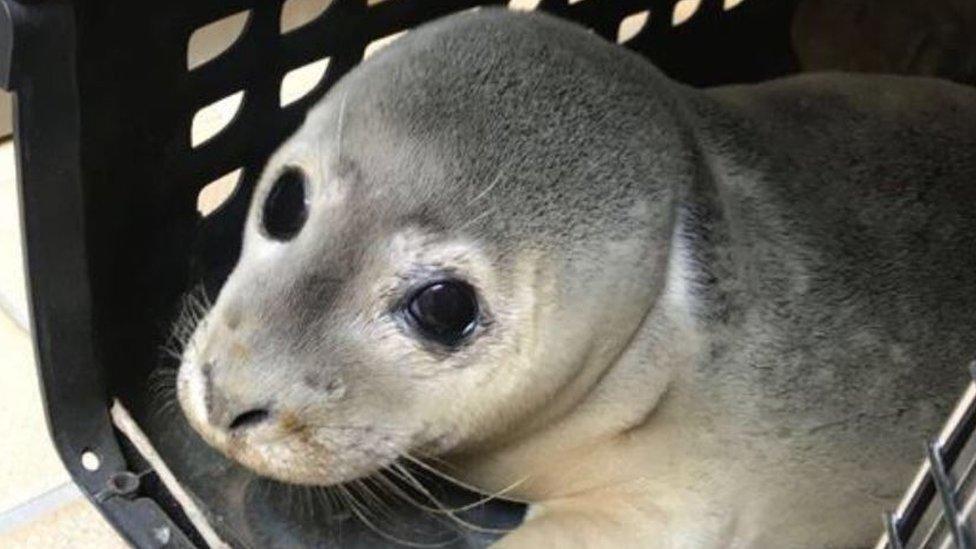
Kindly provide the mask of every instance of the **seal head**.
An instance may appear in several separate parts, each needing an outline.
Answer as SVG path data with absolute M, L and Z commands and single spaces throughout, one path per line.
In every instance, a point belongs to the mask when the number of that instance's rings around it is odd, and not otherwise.
M 178 397 L 189 421 L 209 443 L 258 472 L 292 483 L 332 484 L 368 474 L 405 455 L 423 455 L 488 447 L 561 416 L 583 397 L 621 353 L 663 292 L 677 185 L 696 177 L 692 151 L 676 119 L 664 77 L 642 59 L 579 28 L 542 16 L 481 9 L 416 29 L 348 74 L 309 115 L 303 127 L 275 153 L 255 191 L 239 262 L 186 348 L 178 379 Z M 650 408 L 663 391 L 669 374 L 663 370 L 634 381 Z

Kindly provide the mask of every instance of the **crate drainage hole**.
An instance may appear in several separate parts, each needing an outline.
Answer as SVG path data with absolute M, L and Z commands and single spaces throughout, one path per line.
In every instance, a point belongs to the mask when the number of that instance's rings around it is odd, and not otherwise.
M 678 26 L 690 20 L 698 10 L 702 0 L 680 0 L 674 7 L 672 18 L 672 26 Z
M 241 167 L 218 178 L 204 186 L 198 194 L 197 201 L 197 210 L 203 218 L 210 215 L 228 201 L 233 194 L 238 185 L 243 171 Z
M 191 127 L 191 144 L 194 148 L 209 140 L 226 128 L 233 120 L 240 109 L 244 96 L 244 91 L 239 91 L 231 95 L 223 98 L 197 111 L 194 115 Z
M 99 456 L 93 450 L 85 450 L 81 455 L 81 463 L 84 469 L 91 472 L 97 471 L 101 465 Z
M 287 0 L 282 4 L 280 19 L 280 33 L 284 34 L 304 26 L 316 19 L 332 4 L 333 0 Z
M 391 34 L 373 41 L 368 44 L 364 51 L 364 59 L 369 57 L 384 47 L 388 45 L 407 32 L 406 30 Z
M 538 8 L 538 7 L 542 0 L 509 0 L 508 7 L 513 10 L 528 11 L 532 11 Z
M 240 38 L 250 17 L 250 11 L 246 10 L 223 18 L 196 29 L 190 36 L 187 46 L 187 69 L 191 70 L 212 60 L 224 52 Z
M 618 28 L 617 43 L 622 44 L 632 39 L 646 26 L 650 16 L 650 10 L 645 10 L 626 17 L 622 20 Z
M 109 485 L 112 491 L 118 494 L 125 495 L 133 494 L 139 487 L 140 481 L 138 476 L 131 472 L 124 471 L 113 474 L 109 479 Z
M 285 74 L 281 82 L 279 96 L 279 103 L 281 107 L 287 106 L 308 94 L 320 83 L 325 74 L 330 58 L 326 57 L 292 70 Z

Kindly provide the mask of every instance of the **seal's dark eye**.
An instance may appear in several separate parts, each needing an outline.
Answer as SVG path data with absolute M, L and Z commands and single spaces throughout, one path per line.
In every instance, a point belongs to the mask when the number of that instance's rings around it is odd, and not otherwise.
M 307 217 L 308 211 L 308 205 L 304 172 L 296 168 L 288 168 L 280 174 L 273 184 L 263 206 L 262 213 L 262 224 L 265 232 L 270 238 L 283 241 L 290 240 L 300 231 Z
M 445 345 L 453 345 L 458 343 L 472 332 L 475 327 L 479 311 L 478 304 L 474 291 L 469 285 L 459 281 L 447 281 L 435 282 L 425 287 L 412 296 L 405 309 L 410 320 L 424 337 Z

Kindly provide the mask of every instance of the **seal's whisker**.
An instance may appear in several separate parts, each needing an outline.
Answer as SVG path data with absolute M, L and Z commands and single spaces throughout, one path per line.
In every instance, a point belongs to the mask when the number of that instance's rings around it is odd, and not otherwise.
M 439 500 L 412 474 L 404 467 L 398 464 L 393 464 L 392 469 L 398 471 L 403 475 L 403 479 L 411 484 L 422 494 L 444 512 L 444 516 L 448 517 L 451 521 L 470 530 L 485 533 L 506 533 L 510 531 L 509 529 L 498 529 L 480 526 L 465 520 L 448 510 L 447 506 Z
M 402 500 L 424 511 L 436 514 L 441 514 L 446 512 L 444 510 L 426 505 L 419 501 L 397 485 L 393 480 L 385 476 L 385 473 L 394 473 L 387 468 L 383 468 L 378 475 L 369 478 L 369 479 L 380 483 L 394 495 L 398 497 Z
M 164 381 L 156 384 L 149 392 L 151 398 L 157 401 L 162 401 L 157 403 L 161 405 L 169 401 L 178 394 L 175 386 L 169 385 Z
M 165 364 L 156 368 L 148 377 L 146 391 L 154 408 L 153 413 L 154 419 L 158 419 L 168 417 L 178 409 L 176 379 L 178 366 Z
M 457 232 L 461 232 L 468 227 L 476 223 L 484 218 L 489 215 L 495 213 L 496 209 L 494 206 L 485 210 L 481 213 L 476 216 L 465 222 L 455 229 Z
M 410 452 L 410 457 L 412 458 L 421 460 L 426 463 L 431 462 L 435 462 L 444 467 L 451 469 L 456 469 L 456 467 L 452 464 L 446 460 L 436 455 L 419 452 Z
M 495 177 L 489 185 L 484 188 L 480 193 L 467 202 L 466 208 L 470 207 L 487 196 L 497 185 L 502 179 L 505 172 L 505 168 L 503 165 L 498 171 Z
M 398 477 L 407 482 L 417 491 L 437 506 L 436 514 L 443 516 L 456 525 L 474 531 L 483 531 L 480 526 L 468 522 L 458 517 L 444 504 L 439 500 L 415 477 L 407 470 L 401 466 L 395 464 L 390 470 L 398 474 Z
M 212 303 L 202 284 L 199 284 L 184 294 L 181 302 L 181 306 L 167 342 L 163 347 L 164 351 L 168 350 L 173 351 L 171 355 L 178 359 L 182 358 L 182 352 L 186 350 L 196 330 L 205 320 L 207 314 L 212 307 Z
M 380 481 L 397 496 L 424 511 L 436 514 L 452 514 L 465 511 L 487 502 L 495 496 L 489 496 L 471 504 L 467 504 L 457 507 L 432 507 L 421 502 L 401 488 L 391 479 L 383 475 L 383 473 L 390 473 L 406 481 L 404 478 L 389 468 L 384 468 L 379 475 L 370 478 L 376 481 Z
M 167 344 L 163 344 L 160 349 L 166 356 L 175 360 L 182 360 L 182 354 L 175 348 Z
M 391 479 L 385 476 L 384 473 L 397 474 L 389 468 L 384 468 L 379 475 L 368 478 L 375 482 L 379 482 L 394 494 L 407 503 L 425 512 L 431 513 L 437 517 L 439 522 L 453 526 L 475 531 L 483 532 L 487 530 L 479 525 L 474 525 L 456 516 L 455 513 L 464 511 L 482 504 L 491 498 L 486 498 L 470 504 L 453 508 L 448 508 L 441 503 L 442 507 L 432 507 L 421 502 L 401 488 Z
M 434 515 L 432 518 L 439 524 L 452 528 L 455 535 L 460 535 L 460 530 L 456 521 L 448 520 L 452 517 L 443 517 L 444 511 L 424 505 L 411 496 L 392 480 L 381 473 L 389 471 L 381 470 L 378 475 L 371 476 L 360 479 L 363 483 L 368 482 L 377 487 L 382 493 L 394 496 L 415 508 Z M 415 530 L 420 531 L 419 525 Z
M 339 484 L 334 486 L 347 507 L 357 515 L 360 519 L 367 518 L 367 517 L 362 516 L 364 510 L 362 505 L 355 496 L 355 493 L 350 488 L 350 484 Z M 368 512 L 370 510 L 364 509 Z
M 171 387 L 175 388 L 176 372 L 177 371 L 175 367 L 159 367 L 150 374 L 147 379 L 150 390 L 155 392 L 167 387 Z
M 316 515 L 315 508 L 315 502 L 313 498 L 312 493 L 307 487 L 302 487 L 301 493 L 302 507 L 303 511 L 307 508 L 308 512 L 308 518 L 314 520 Z
M 312 488 L 314 493 L 321 497 L 319 499 L 325 503 L 330 518 L 337 514 L 346 507 L 342 503 L 341 499 L 334 488 L 326 486 L 317 486 Z
M 348 483 L 351 490 L 363 497 L 363 505 L 368 508 L 373 504 L 372 511 L 381 513 L 387 518 L 393 518 L 393 514 L 389 504 L 385 501 L 363 482 L 362 479 L 356 479 Z
M 213 306 L 213 301 L 210 297 L 206 290 L 205 286 L 201 283 L 202 284 L 198 284 L 199 291 L 202 301 L 205 306 L 208 312 Z
M 400 454 L 404 459 L 428 472 L 456 485 L 473 492 L 484 494 L 482 490 L 446 473 L 415 457 L 408 453 Z M 521 479 L 509 487 L 505 488 L 502 492 L 498 492 L 497 495 L 500 495 L 513 489 L 527 480 L 528 477 Z
M 336 485 L 338 492 L 346 503 L 351 512 L 369 529 L 379 536 L 391 542 L 413 547 L 439 547 L 444 545 L 448 542 L 428 543 L 416 542 L 399 538 L 378 527 L 363 511 L 358 501 L 348 489 L 348 487 L 343 485 Z
M 315 500 L 320 504 L 324 505 L 326 509 L 326 516 L 330 519 L 335 515 L 335 511 L 332 491 L 329 487 L 319 486 L 309 486 L 310 492 Z

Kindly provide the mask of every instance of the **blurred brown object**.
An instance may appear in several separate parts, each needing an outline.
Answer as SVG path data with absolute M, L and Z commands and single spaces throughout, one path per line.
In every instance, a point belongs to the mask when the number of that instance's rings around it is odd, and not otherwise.
M 831 70 L 936 76 L 976 85 L 976 0 L 800 0 L 793 22 L 792 33 L 794 48 L 802 70 L 807 71 Z

